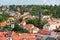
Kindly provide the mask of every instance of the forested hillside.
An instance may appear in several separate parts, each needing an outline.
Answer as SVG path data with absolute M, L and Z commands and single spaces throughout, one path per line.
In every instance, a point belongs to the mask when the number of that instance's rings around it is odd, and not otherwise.
M 52 17 L 56 17 L 60 18 L 60 4 L 59 6 L 55 5 L 56 6 L 48 5 L 16 5 L 18 6 L 14 5 L 10 5 L 9 8 L 10 10 L 17 11 L 17 10 L 15 9 L 20 8 L 20 11 L 23 15 L 23 11 L 24 12 L 28 11 L 29 12 L 33 15 L 38 15 L 39 13 L 40 12 L 41 12 L 46 15 L 52 15 Z M 1 9 L 3 6 L 0 7 Z
M 49 5 L 51 6 L 47 5 L 24 5 L 18 6 L 20 5 L 14 6 L 16 5 L 10 5 L 10 10 L 12 10 L 16 11 L 16 8 L 19 7 L 20 9 L 21 14 L 22 13 L 28 11 L 33 15 L 39 15 L 39 12 L 41 12 L 45 15 L 52 15 L 52 17 L 56 17 L 60 18 L 60 4 L 59 6 L 55 5 L 56 6 Z

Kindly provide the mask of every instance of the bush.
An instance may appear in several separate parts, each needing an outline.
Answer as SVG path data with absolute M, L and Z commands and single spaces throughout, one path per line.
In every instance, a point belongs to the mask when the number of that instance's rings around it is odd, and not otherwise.
M 60 32 L 60 30 L 53 30 L 56 32 Z

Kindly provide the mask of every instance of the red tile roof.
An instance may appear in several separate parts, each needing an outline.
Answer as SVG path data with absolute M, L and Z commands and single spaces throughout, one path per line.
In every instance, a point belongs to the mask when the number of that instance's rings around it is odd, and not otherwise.
M 2 22 L 1 24 L 0 22 L 0 27 L 6 26 L 7 24 L 7 22 Z
M 1 38 L 0 36 L 0 40 L 6 40 L 6 38 L 2 36 Z
M 19 35 L 20 33 L 19 34 L 15 32 L 0 32 L 0 40 L 6 40 L 6 36 L 5 38 L 6 34 L 7 34 L 12 36 L 13 38 L 13 40 L 22 40 L 23 38 L 27 39 L 31 39 L 35 38 L 35 34 L 23 34 Z
M 49 30 L 39 30 L 38 33 L 46 35 L 47 34 L 51 34 L 51 31 Z
M 23 25 L 25 25 L 23 24 L 27 22 L 25 21 L 27 20 L 23 19 L 20 24 Z
M 30 29 L 34 28 L 34 25 L 32 24 L 26 24 L 26 28 Z
M 56 24 L 58 22 L 51 20 L 49 20 L 48 23 L 51 24 Z
M 60 32 L 57 32 L 55 33 L 60 35 Z
M 32 30 L 36 30 L 37 28 L 38 27 L 34 27 L 33 29 L 32 27 Z
M 9 17 L 8 20 L 13 20 L 14 18 L 13 17 Z
M 21 40 L 22 39 L 24 38 L 27 39 L 31 39 L 35 38 L 35 34 L 22 34 L 19 36 Z

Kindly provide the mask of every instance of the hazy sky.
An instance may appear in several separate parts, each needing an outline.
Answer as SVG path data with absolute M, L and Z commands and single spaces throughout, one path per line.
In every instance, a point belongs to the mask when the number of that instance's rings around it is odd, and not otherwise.
M 14 5 L 12 4 L 17 5 L 33 5 L 31 4 L 36 5 L 43 5 L 41 4 L 48 5 L 56 5 L 54 4 L 59 5 L 60 4 L 60 0 L 0 0 L 0 6 L 3 5 Z

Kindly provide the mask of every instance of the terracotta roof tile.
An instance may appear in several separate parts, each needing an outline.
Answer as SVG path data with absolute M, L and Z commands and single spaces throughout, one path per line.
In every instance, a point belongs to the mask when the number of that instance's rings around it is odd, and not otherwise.
M 34 25 L 32 24 L 26 24 L 26 26 L 29 30 L 30 29 L 34 28 Z
M 20 24 L 23 25 L 25 25 L 26 21 L 27 20 L 23 19 Z
M 49 20 L 48 23 L 51 24 L 56 24 L 58 22 L 51 20 Z
M 13 17 L 9 17 L 8 20 L 14 20 L 14 18 Z
M 55 33 L 60 35 L 60 32 L 57 32 Z
M 2 26 L 6 26 L 7 24 L 7 22 L 4 22 L 0 23 L 1 28 Z
M 0 40 L 6 40 L 6 37 L 1 35 L 6 35 L 7 34 L 13 33 L 13 35 L 11 34 L 13 36 L 13 40 L 22 40 L 23 38 L 26 38 L 26 39 L 32 39 L 35 38 L 35 34 L 21 34 L 21 35 L 19 35 L 20 33 L 19 34 L 14 32 L 7 32 L 7 33 L 4 32 L 0 32 L 0 35 L 1 37 L 0 37 Z M 3 34 L 4 33 L 4 34 Z
M 49 30 L 39 30 L 38 33 L 45 34 L 43 35 L 50 34 L 51 34 L 51 31 Z

